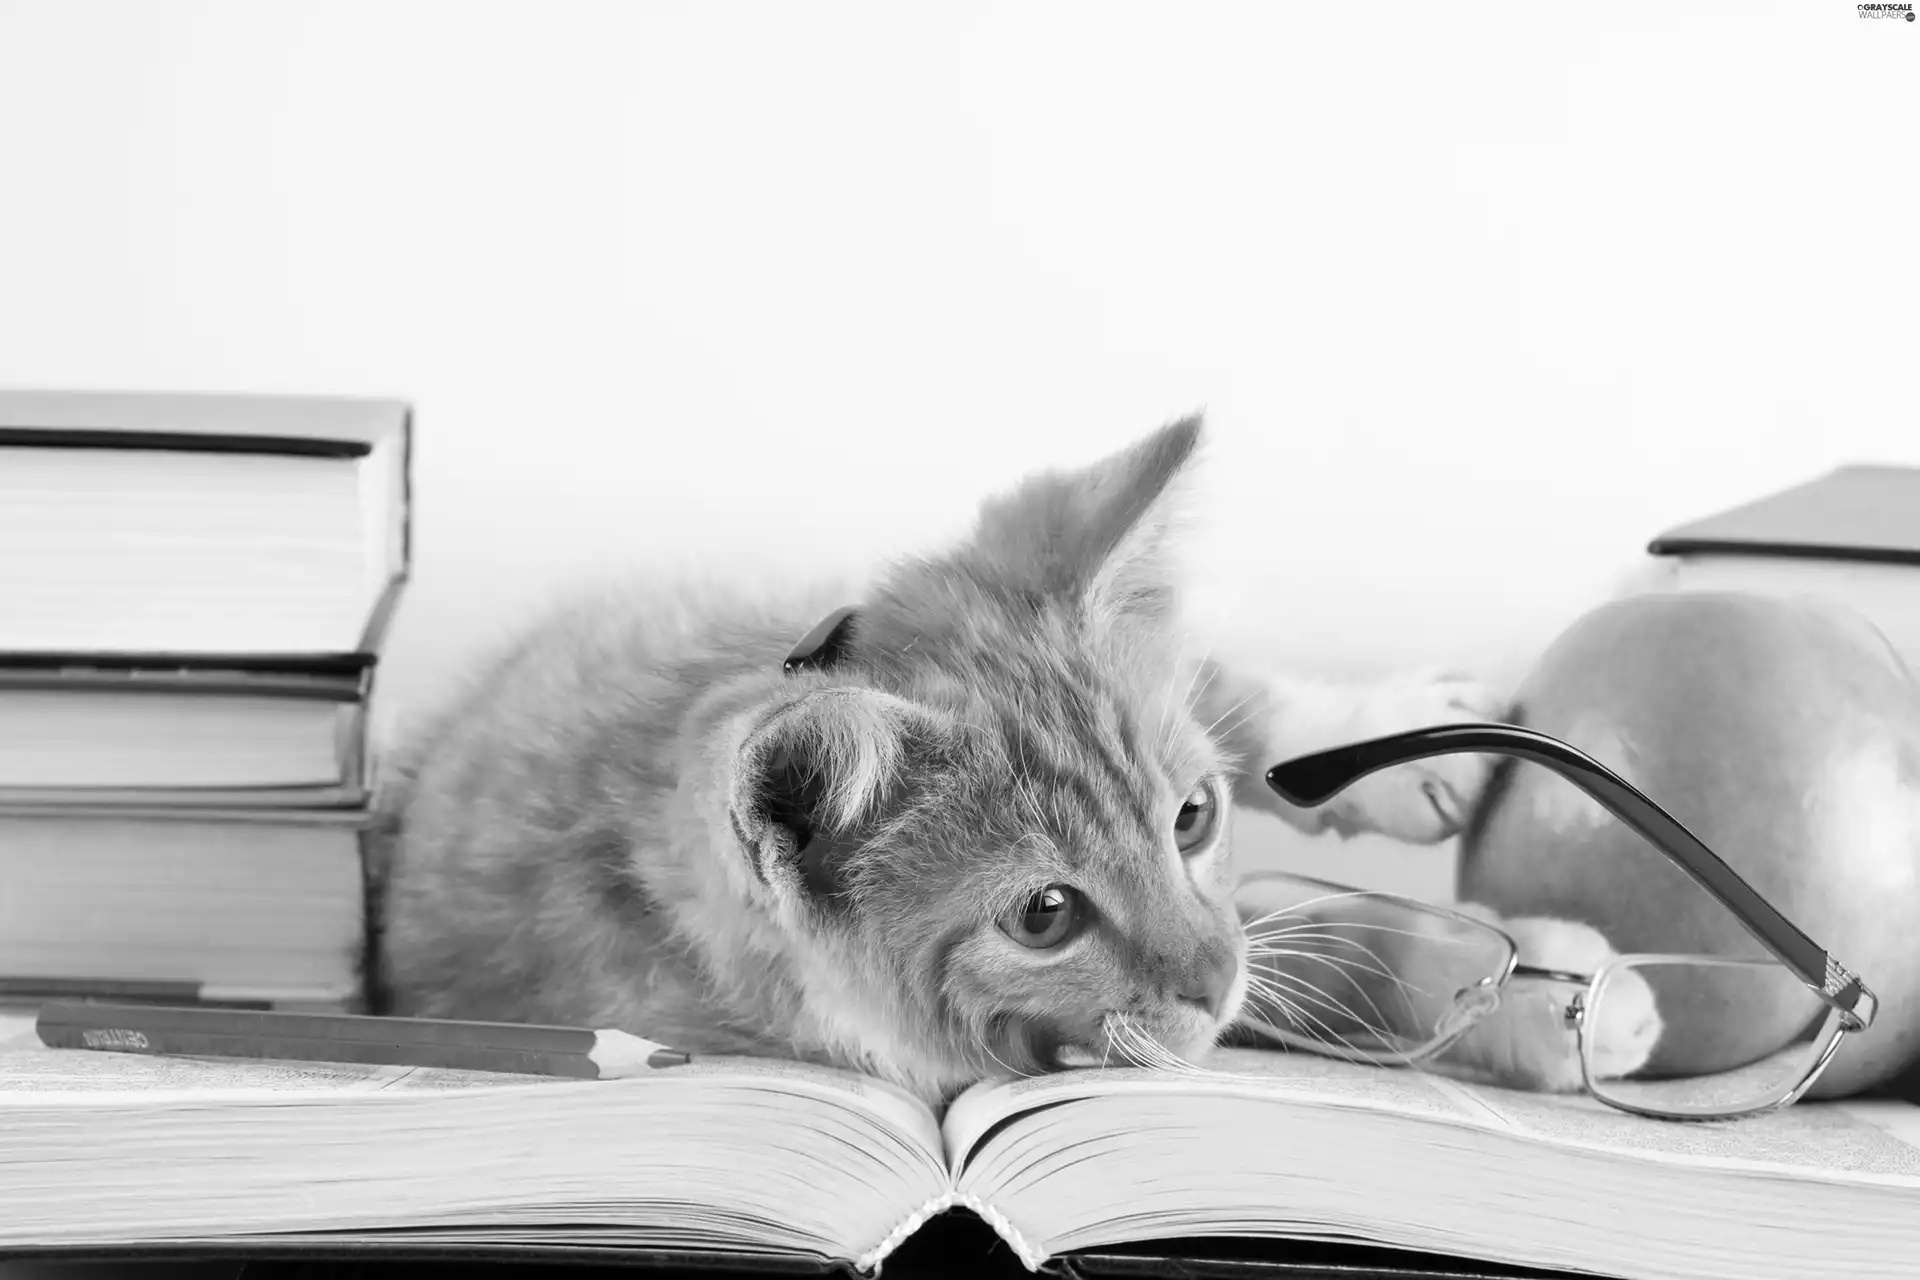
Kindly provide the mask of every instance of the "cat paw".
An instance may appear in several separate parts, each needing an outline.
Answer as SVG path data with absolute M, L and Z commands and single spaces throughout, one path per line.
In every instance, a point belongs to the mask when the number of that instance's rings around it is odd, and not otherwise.
M 1447 1062 L 1480 1078 L 1505 1087 L 1557 1093 L 1577 1092 L 1586 1087 L 1577 1034 L 1567 1020 L 1567 1007 L 1582 988 L 1578 983 L 1519 975 L 1508 982 L 1499 1005 L 1447 1052 Z M 1646 1065 L 1665 1030 L 1651 988 L 1640 975 L 1628 970 L 1611 977 L 1603 1005 L 1586 1016 L 1600 1019 L 1586 1028 L 1595 1051 L 1588 1066 L 1599 1078 L 1621 1077 Z M 1461 903 L 1461 911 L 1501 926 L 1515 939 L 1520 964 L 1571 975 L 1590 976 L 1616 955 L 1601 933 L 1579 922 L 1543 917 L 1516 917 L 1503 922 L 1490 908 Z
M 1648 1064 L 1666 1029 L 1651 984 L 1632 967 L 1613 971 L 1605 980 L 1600 1001 L 1584 1010 L 1584 1033 L 1592 1048 L 1587 1066 L 1597 1078 L 1621 1078 Z M 1516 917 L 1505 926 L 1516 942 L 1519 962 L 1538 968 L 1590 977 L 1618 956 L 1601 933 L 1585 924 L 1547 917 Z
M 1324 807 L 1322 826 L 1343 835 L 1375 833 L 1416 844 L 1434 844 L 1456 835 L 1466 825 L 1490 778 L 1494 760 L 1484 755 L 1449 754 L 1386 769 L 1360 780 Z M 1350 736 L 1355 741 L 1448 723 L 1499 721 L 1506 710 L 1503 701 L 1479 682 L 1456 673 L 1436 672 L 1397 678 L 1370 691 L 1358 710 Z

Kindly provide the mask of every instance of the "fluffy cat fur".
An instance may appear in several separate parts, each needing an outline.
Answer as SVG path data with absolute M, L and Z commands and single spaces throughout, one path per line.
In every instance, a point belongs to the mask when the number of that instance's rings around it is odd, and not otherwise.
M 1247 948 L 1232 900 L 1231 801 L 1273 812 L 1302 830 L 1372 831 L 1427 844 L 1454 834 L 1488 777 L 1483 757 L 1447 756 L 1375 774 L 1318 811 L 1293 810 L 1259 776 L 1270 762 L 1340 741 L 1449 720 L 1493 718 L 1499 707 L 1472 681 L 1434 674 L 1350 687 L 1227 667 L 1182 649 L 1168 539 L 1201 425 L 1188 419 L 1080 471 L 1039 475 L 984 504 L 971 537 L 950 552 L 898 562 L 859 598 L 847 650 L 829 666 L 783 673 L 782 657 L 843 596 L 821 588 L 781 600 L 667 588 L 614 590 L 558 608 L 476 673 L 466 692 L 409 740 L 381 794 L 375 875 L 374 1007 L 390 1013 L 628 1028 L 697 1053 L 775 1054 L 867 1071 L 935 1101 L 980 1078 L 1108 1056 L 1111 1014 L 1173 1053 L 1199 1059 L 1243 1009 Z M 1078 895 L 1078 926 L 1056 946 L 1023 946 L 1009 930 L 1038 892 L 1062 884 Z

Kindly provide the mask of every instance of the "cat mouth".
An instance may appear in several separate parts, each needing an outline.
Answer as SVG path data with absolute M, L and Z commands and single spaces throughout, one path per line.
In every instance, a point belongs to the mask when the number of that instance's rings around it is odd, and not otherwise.
M 1086 1040 L 1062 1045 L 1054 1057 L 1061 1069 L 1092 1067 L 1138 1067 L 1173 1070 L 1192 1070 L 1226 1031 L 1226 1024 L 1215 1025 L 1212 1021 L 1200 1028 L 1181 1026 L 1170 1028 L 1158 1022 L 1115 1010 L 1102 1015 L 1096 1033 Z
M 1140 1065 L 1121 1045 L 1133 1046 L 1144 1039 L 1159 1044 L 1135 1020 L 1117 1012 L 1094 1015 L 1091 1025 L 1070 1029 L 1046 1019 L 1012 1014 L 1000 1016 L 990 1028 L 987 1053 L 995 1065 L 1016 1077 L 1038 1075 L 1073 1069 Z M 1117 1039 L 1109 1029 L 1124 1026 Z
M 1102 1023 L 1104 1054 L 1109 1064 L 1165 1070 L 1192 1070 L 1216 1043 L 1222 1029 L 1210 1019 L 1201 1027 L 1189 1026 L 1186 1018 L 1178 1019 L 1178 1027 L 1169 1027 L 1126 1014 L 1110 1014 Z
M 1185 1010 L 1172 1017 L 1146 1017 L 1116 1009 L 1096 1012 L 1076 1030 L 1031 1015 L 1003 1014 L 989 1025 L 988 1054 L 995 1064 L 1017 1077 L 1090 1067 L 1141 1067 L 1177 1070 L 1192 1070 L 1228 1031 L 1245 994 L 1244 970 L 1218 1017 Z
M 985 1052 L 996 1066 L 1016 1077 L 1043 1074 L 1065 1068 L 1064 1055 L 1078 1047 L 1064 1031 L 1032 1016 L 1008 1012 L 996 1015 L 989 1019 L 984 1040 Z

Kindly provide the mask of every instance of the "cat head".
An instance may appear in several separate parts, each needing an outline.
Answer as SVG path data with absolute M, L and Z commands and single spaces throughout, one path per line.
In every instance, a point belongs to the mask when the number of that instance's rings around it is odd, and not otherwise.
M 1187 419 L 1079 472 L 1042 474 L 984 505 L 972 537 L 948 555 L 899 564 L 822 644 L 814 664 L 793 672 L 736 752 L 730 798 L 734 825 L 754 876 L 791 930 L 822 940 L 880 1006 L 866 1011 L 951 1070 L 952 1079 L 1051 1069 L 1084 1057 L 1122 1061 L 1203 1054 L 1238 1011 L 1244 990 L 1245 944 L 1231 899 L 1228 762 L 1190 706 L 1196 677 L 1175 631 L 1176 573 L 1167 544 L 1181 478 L 1199 441 L 1200 422 Z

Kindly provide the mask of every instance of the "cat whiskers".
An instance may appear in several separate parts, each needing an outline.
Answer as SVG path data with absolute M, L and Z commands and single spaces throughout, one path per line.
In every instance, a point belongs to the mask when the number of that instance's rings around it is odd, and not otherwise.
M 1369 896 L 1361 892 L 1326 895 L 1243 922 L 1242 930 L 1251 946 L 1270 945 L 1279 941 L 1313 941 L 1339 944 L 1365 953 L 1381 966 L 1373 973 L 1396 981 L 1398 971 L 1386 965 L 1377 951 L 1335 930 L 1365 931 L 1384 938 L 1412 939 L 1433 948 L 1450 947 L 1465 949 L 1475 945 L 1465 937 L 1453 937 L 1410 928 L 1375 923 L 1357 919 L 1347 920 L 1316 918 L 1302 913 L 1300 908 L 1345 898 L 1356 898 Z M 1268 927 L 1287 921 L 1296 922 L 1277 928 Z
M 1387 967 L 1371 949 L 1347 939 L 1337 937 L 1315 938 L 1310 935 L 1296 935 L 1283 941 L 1308 942 L 1320 941 L 1349 945 L 1365 954 L 1366 960 L 1275 944 L 1284 940 L 1264 938 L 1250 939 L 1247 956 L 1250 977 L 1307 981 L 1301 974 L 1273 968 L 1262 970 L 1253 968 L 1254 963 L 1261 960 L 1290 960 L 1315 962 L 1335 971 L 1353 985 L 1378 1013 L 1378 1009 L 1354 975 L 1381 979 L 1402 995 L 1417 993 L 1418 989 Z
M 1110 1013 L 1105 1018 L 1102 1025 L 1110 1050 L 1117 1050 L 1127 1065 L 1192 1079 L 1266 1086 L 1271 1083 L 1273 1076 L 1224 1071 L 1199 1065 L 1179 1056 L 1161 1044 L 1126 1014 Z
M 1414 1027 L 1420 998 L 1433 994 L 1405 978 L 1369 945 L 1294 913 L 1276 912 L 1262 919 L 1289 918 L 1300 922 L 1277 928 L 1254 928 L 1248 934 L 1248 1002 L 1256 1011 L 1290 1025 L 1337 1055 L 1372 1063 L 1397 1060 L 1406 1065 L 1416 1045 L 1394 1046 L 1408 1037 L 1394 1034 L 1395 1023 Z M 1353 989 L 1352 994 L 1371 1016 L 1365 1016 L 1350 1003 L 1299 970 L 1298 961 L 1324 965 Z M 1377 979 L 1382 988 L 1405 1002 L 1406 1019 L 1390 1019 L 1361 979 Z M 1385 935 L 1412 937 L 1434 944 L 1443 941 L 1421 932 L 1385 926 L 1358 925 Z M 1292 972 L 1280 967 L 1259 968 L 1261 960 L 1295 961 Z M 1369 1035 L 1377 1043 L 1362 1047 L 1342 1027 Z M 1330 948 L 1345 948 L 1350 954 L 1330 954 Z
M 1157 739 L 1164 748 L 1172 741 L 1174 722 L 1172 712 L 1175 704 L 1190 712 L 1217 675 L 1217 668 L 1210 667 L 1211 647 L 1192 666 L 1186 691 L 1176 704 L 1171 696 L 1179 675 L 1179 666 L 1175 665 L 1169 679 L 1167 698 L 1163 701 Z M 1190 641 L 1190 635 L 1182 635 L 1182 650 Z M 1203 670 L 1207 673 L 1203 684 L 1200 677 Z
M 1378 1055 L 1362 1048 L 1306 1005 L 1310 1004 L 1361 1026 L 1368 1025 L 1350 1006 L 1304 980 L 1291 979 L 1290 975 L 1276 975 L 1289 979 L 1290 990 L 1268 975 L 1249 975 L 1248 1001 L 1257 1008 L 1266 1003 L 1286 1021 L 1302 1027 L 1311 1026 L 1318 1029 L 1321 1039 L 1345 1049 L 1348 1053 L 1370 1058 Z
M 1217 717 L 1205 730 L 1206 736 L 1217 741 L 1220 737 L 1228 737 L 1259 713 L 1259 706 L 1236 719 L 1222 731 L 1220 725 L 1260 695 L 1258 689 L 1238 699 Z
M 1390 1050 L 1362 1047 L 1312 1009 L 1316 1007 L 1361 1029 L 1376 1029 L 1382 1041 L 1390 1038 L 1379 1006 L 1363 991 L 1361 997 L 1378 1017 L 1371 1024 L 1349 1004 L 1308 980 L 1289 973 L 1248 973 L 1248 1003 L 1255 1007 L 1267 1004 L 1286 1021 L 1304 1029 L 1317 1029 L 1319 1040 L 1342 1049 L 1360 1061 L 1379 1061 L 1399 1056 Z M 1319 956 L 1307 955 L 1308 960 L 1324 960 Z
M 1148 1033 L 1128 1014 L 1115 1012 L 1105 1015 L 1101 1026 L 1110 1052 L 1117 1051 L 1129 1065 L 1140 1068 L 1186 1074 L 1205 1074 L 1204 1069 L 1173 1052 Z
M 1355 975 L 1380 979 L 1405 1001 L 1410 1012 L 1417 996 L 1428 994 L 1393 970 L 1372 948 L 1354 939 L 1314 928 L 1297 927 L 1254 934 L 1248 937 L 1249 979 L 1269 985 L 1284 981 L 1292 987 L 1303 988 L 1324 1008 L 1352 1020 L 1356 1024 L 1384 1029 L 1390 1024 L 1386 1014 Z M 1368 1023 L 1355 1010 L 1304 975 L 1271 968 L 1263 971 L 1254 967 L 1259 960 L 1307 961 L 1322 964 L 1340 974 L 1374 1015 L 1374 1022 Z M 1285 943 L 1339 945 L 1360 953 L 1365 959 L 1277 944 Z
M 1320 1046 L 1350 1060 L 1377 1065 L 1396 1060 L 1404 1060 L 1403 1055 L 1377 1047 L 1362 1047 L 1279 986 L 1263 978 L 1257 978 L 1249 982 L 1249 1004 L 1259 1009 L 1262 1004 L 1270 1005 L 1283 1022 L 1290 1022 L 1303 1029 L 1318 1028 Z M 1359 1024 L 1366 1025 L 1345 1004 L 1310 986 L 1306 996 L 1310 1002 Z M 1297 1047 L 1281 1040 L 1280 1047 L 1289 1050 Z
M 1248 929 L 1280 920 L 1293 919 L 1308 921 L 1313 918 L 1301 914 L 1304 910 L 1339 901 L 1377 898 L 1379 894 L 1366 890 L 1357 889 L 1337 891 L 1303 899 L 1244 922 Z
M 1315 959 L 1331 966 L 1381 978 L 1400 986 L 1404 990 L 1411 990 L 1395 970 L 1389 967 L 1376 951 L 1357 940 L 1334 933 L 1303 929 L 1253 935 L 1247 938 L 1250 955 Z M 1339 945 L 1363 954 L 1371 964 L 1346 956 L 1328 954 L 1324 952 L 1304 952 L 1295 948 L 1283 947 L 1281 943 Z

